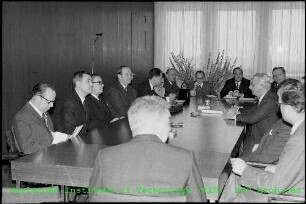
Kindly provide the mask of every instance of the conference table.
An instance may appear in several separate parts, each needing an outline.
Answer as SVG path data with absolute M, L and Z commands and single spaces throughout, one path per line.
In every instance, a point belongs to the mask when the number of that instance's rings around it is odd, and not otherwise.
M 98 128 L 76 137 L 68 141 L 53 145 L 37 152 L 20 158 L 11 162 L 11 170 L 12 180 L 16 180 L 16 186 L 19 187 L 21 181 L 46 184 L 61 185 L 61 196 L 64 201 L 66 194 L 64 186 L 83 187 L 88 187 L 96 155 L 101 149 L 127 142 L 131 140 L 132 134 L 127 119 L 125 118 L 107 125 L 105 124 Z M 183 123 L 183 127 L 175 128 L 177 132 L 177 137 L 168 140 L 169 144 L 175 146 L 184 148 L 194 152 L 195 157 L 205 186 L 207 198 L 211 201 L 217 201 L 221 193 L 225 183 L 231 171 L 230 158 L 234 151 L 237 151 L 237 145 L 240 139 L 244 134 L 245 123 L 237 123 L 233 120 L 226 120 L 220 115 L 209 114 L 198 117 L 191 117 L 190 112 L 199 112 L 196 98 L 191 98 L 190 103 L 185 105 L 182 111 L 172 114 L 170 121 Z M 237 104 L 238 100 L 220 100 L 212 99 L 211 109 L 223 111 L 230 108 L 234 103 Z

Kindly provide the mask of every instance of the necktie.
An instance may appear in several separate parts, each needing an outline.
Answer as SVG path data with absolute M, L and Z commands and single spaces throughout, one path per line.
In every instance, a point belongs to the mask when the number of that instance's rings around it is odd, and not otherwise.
M 126 87 L 124 89 L 127 93 L 127 87 Z
M 237 81 L 236 84 L 236 90 L 239 90 L 239 85 Z
M 43 113 L 42 116 L 43 116 L 43 120 L 49 130 L 50 130 L 48 123 L 48 118 L 46 113 Z

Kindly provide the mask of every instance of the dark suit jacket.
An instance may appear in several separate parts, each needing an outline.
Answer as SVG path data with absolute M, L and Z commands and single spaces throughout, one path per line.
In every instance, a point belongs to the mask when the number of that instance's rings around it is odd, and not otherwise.
M 16 139 L 18 148 L 25 154 L 30 154 L 37 151 L 42 149 L 51 145 L 53 140 L 53 137 L 50 132 L 43 119 L 34 109 L 28 102 L 15 116 L 13 120 L 12 127 L 12 132 Z M 48 113 L 46 113 L 48 118 L 48 125 L 51 131 L 53 131 L 53 124 L 51 119 Z
M 257 149 L 253 152 L 249 154 L 245 154 L 242 158 L 245 162 L 246 161 L 271 164 L 273 163 L 277 163 L 278 159 L 282 152 L 284 147 L 288 140 L 290 136 L 291 125 L 285 122 L 281 119 L 280 119 L 266 132 L 265 133 L 261 140 Z
M 249 166 L 247 166 L 243 172 L 239 181 L 239 184 L 245 186 L 250 187 L 254 189 L 263 189 L 272 190 L 277 188 L 279 194 L 283 194 L 285 189 L 289 194 L 294 194 L 301 195 L 305 193 L 305 120 L 297 129 L 295 133 L 291 136 L 286 144 L 277 164 L 275 173 L 271 173 L 260 169 Z M 260 194 L 253 190 L 252 193 L 241 193 L 240 196 L 246 197 L 247 195 L 248 199 L 247 200 L 259 201 L 258 198 L 262 198 L 260 201 L 263 202 L 267 202 L 267 194 Z M 290 192 L 291 189 L 296 192 Z
M 204 81 L 202 87 L 197 86 L 195 92 L 196 90 L 196 96 L 199 97 L 206 97 L 206 95 L 216 95 L 216 93 L 213 88 L 211 84 L 207 81 Z M 193 83 L 188 86 L 192 88 L 189 90 L 193 90 L 194 86 L 194 81 Z
M 106 101 L 107 101 L 113 116 L 117 118 L 123 117 L 123 116 L 127 117 L 127 112 L 131 104 L 137 97 L 137 91 L 133 87 L 129 85 L 127 88 L 127 91 L 125 91 L 122 85 L 118 81 L 106 91 Z
M 247 78 L 242 78 L 239 88 L 239 92 L 244 94 L 244 98 L 252 98 L 256 97 L 252 94 L 252 92 L 249 88 L 250 84 L 250 80 L 246 79 Z M 225 84 L 220 93 L 220 97 L 223 97 L 227 95 L 229 91 L 233 91 L 236 90 L 236 83 L 234 78 L 231 78 L 225 82 Z
M 271 128 L 274 123 L 280 119 L 280 111 L 277 102 L 278 98 L 277 94 L 270 90 L 266 93 L 262 99 L 259 105 L 255 105 L 249 109 L 243 109 L 239 112 L 242 112 L 236 116 L 236 120 L 250 124 L 250 127 L 248 131 L 244 140 L 243 147 L 244 154 L 250 153 L 254 145 L 259 143 L 265 132 Z
M 86 97 L 85 102 L 85 103 L 87 107 L 88 118 L 87 123 L 87 130 L 89 130 L 93 129 L 97 127 L 103 123 L 108 123 L 114 118 L 106 102 L 103 97 L 103 96 L 100 95 L 99 98 L 101 100 L 96 99 L 95 97 L 90 94 Z
M 79 96 L 77 94 L 75 90 L 71 93 L 71 94 L 67 96 L 59 106 L 55 108 L 55 112 L 53 118 L 53 119 L 55 126 L 55 130 L 61 132 L 71 135 L 77 126 L 84 125 L 81 131 L 81 132 L 85 132 L 86 130 L 86 112 L 84 107 Z
M 142 186 L 148 188 L 152 187 L 171 189 L 175 188 L 182 189 L 188 186 L 191 190 L 191 194 L 187 196 L 187 201 L 206 201 L 206 197 L 205 193 L 200 193 L 199 189 L 204 186 L 193 153 L 184 149 L 172 146 L 164 143 L 155 135 L 137 135 L 130 142 L 107 148 L 101 150 L 98 154 L 95 161 L 94 168 L 90 181 L 89 188 L 113 188 L 115 192 L 120 193 L 120 189 L 126 187 L 131 187 L 131 195 L 152 195 L 159 196 L 155 193 L 144 194 L 140 192 L 137 192 L 136 188 Z M 91 193 L 89 196 L 90 202 L 96 201 L 96 195 Z
M 173 82 L 171 85 L 167 78 L 164 79 L 165 96 L 166 97 L 171 93 L 176 94 L 176 98 L 177 97 L 179 93 L 179 89 L 181 89 L 177 86 L 176 82 Z
M 151 86 L 150 85 L 149 80 L 146 80 L 142 82 L 136 89 L 138 93 L 138 97 L 140 97 L 148 95 L 152 95 L 159 96 L 154 90 L 155 89 L 151 90 Z
M 278 85 L 274 80 L 271 84 L 271 90 L 276 93 L 277 93 L 278 89 Z

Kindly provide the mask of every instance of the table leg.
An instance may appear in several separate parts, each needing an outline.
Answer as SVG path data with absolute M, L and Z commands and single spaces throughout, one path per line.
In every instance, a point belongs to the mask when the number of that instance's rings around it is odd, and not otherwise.
M 16 180 L 16 188 L 20 188 L 21 182 L 20 180 Z
M 60 198 L 62 202 L 65 202 L 65 187 L 66 186 L 62 185 L 61 186 Z

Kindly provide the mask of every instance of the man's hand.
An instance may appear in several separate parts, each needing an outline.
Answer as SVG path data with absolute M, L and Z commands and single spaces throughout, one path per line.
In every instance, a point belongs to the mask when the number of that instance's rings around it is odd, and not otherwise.
M 246 162 L 243 160 L 239 158 L 231 158 L 232 170 L 234 173 L 241 176 L 244 170 L 247 166 Z
M 235 90 L 232 95 L 232 96 L 237 97 L 239 97 L 240 96 L 239 91 L 240 90 Z
M 174 101 L 176 97 L 176 94 L 170 93 L 168 96 L 170 101 Z
M 225 112 L 223 117 L 225 118 L 223 119 L 235 119 L 235 116 L 240 113 L 238 110 L 240 108 L 236 107 L 233 107 L 229 109 Z

